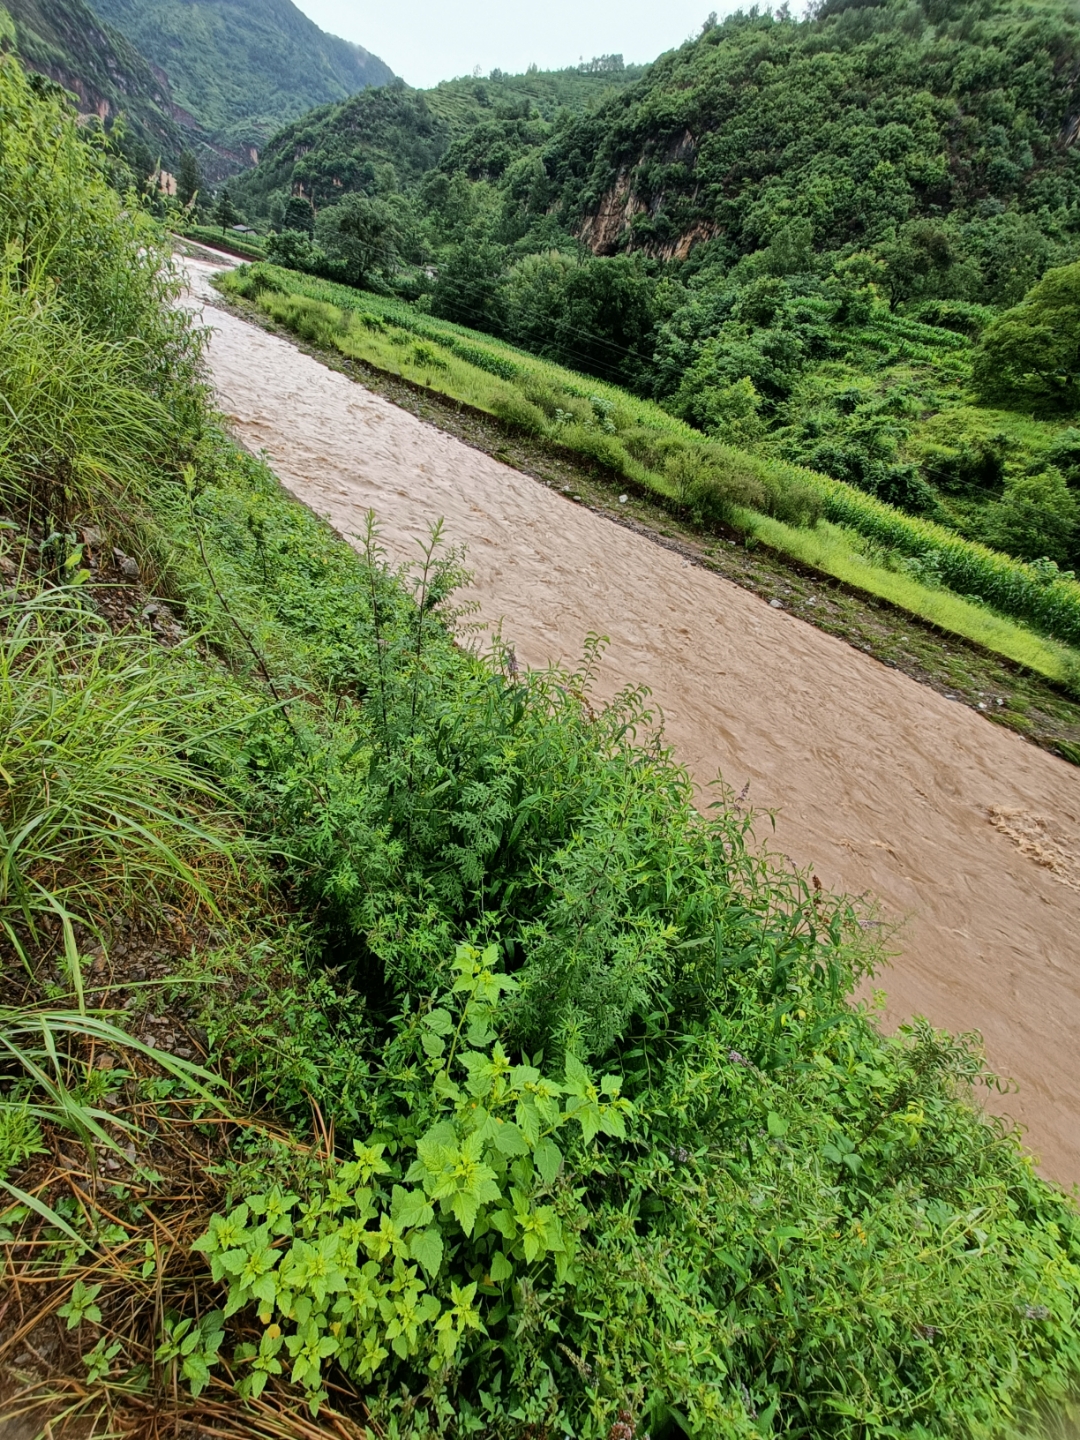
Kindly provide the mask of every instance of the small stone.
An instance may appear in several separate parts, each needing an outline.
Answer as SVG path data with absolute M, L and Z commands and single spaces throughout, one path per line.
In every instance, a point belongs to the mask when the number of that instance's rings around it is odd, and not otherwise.
M 104 538 L 100 530 L 95 527 L 85 527 L 82 532 L 82 537 L 84 544 L 92 548 L 99 548 L 103 545 Z
M 125 557 L 120 563 L 119 567 L 122 575 L 127 579 L 133 581 L 138 580 L 140 576 L 140 568 L 137 561 L 130 557 Z
M 769 601 L 770 608 L 782 609 L 784 608 L 783 601 L 777 598 L 774 598 Z
M 987 709 L 985 702 L 979 701 L 977 707 L 980 711 L 984 711 Z
M 618 498 L 620 504 L 626 504 L 629 498 L 627 494 L 621 494 Z

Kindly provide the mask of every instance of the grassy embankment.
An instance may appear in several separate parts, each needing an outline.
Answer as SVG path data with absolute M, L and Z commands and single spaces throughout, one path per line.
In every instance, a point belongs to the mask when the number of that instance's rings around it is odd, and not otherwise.
M 265 248 L 259 236 L 241 235 L 228 231 L 223 234 L 219 226 L 189 225 L 179 232 L 182 237 L 250 261 L 264 261 L 266 254 Z
M 0 239 L 0 503 L 3 509 L 2 768 L 0 1178 L 11 1201 L 0 1217 L 10 1290 L 0 1318 L 6 1409 L 52 1406 L 54 1433 L 148 1433 L 173 1422 L 228 1436 L 392 1435 L 762 1437 L 1004 1436 L 1065 1396 L 1080 1376 L 1080 1220 L 1072 1202 L 1037 1177 L 1018 1140 L 971 1105 L 985 1076 L 976 1048 L 917 1024 L 889 1039 L 847 997 L 876 955 L 866 917 L 760 853 L 734 800 L 702 819 L 688 778 L 652 735 L 640 694 L 594 712 L 581 674 L 516 674 L 505 653 L 460 650 L 447 623 L 460 570 L 435 537 L 410 576 L 385 568 L 373 530 L 360 558 L 220 433 L 198 380 L 199 337 L 168 303 L 175 291 L 151 228 L 115 200 L 61 102 L 34 94 L 12 60 L 0 59 Z
M 405 304 L 271 266 L 222 275 L 218 282 L 224 293 L 246 297 L 308 342 L 336 350 L 567 447 L 701 523 L 732 526 L 797 559 L 1058 681 L 1075 684 L 1080 673 L 1080 584 L 1043 576 L 1037 569 L 988 550 L 934 524 L 905 515 L 853 488 L 815 473 L 714 444 L 655 405 L 595 379 L 578 375 L 486 336 L 440 321 Z M 923 583 L 928 569 L 947 583 Z

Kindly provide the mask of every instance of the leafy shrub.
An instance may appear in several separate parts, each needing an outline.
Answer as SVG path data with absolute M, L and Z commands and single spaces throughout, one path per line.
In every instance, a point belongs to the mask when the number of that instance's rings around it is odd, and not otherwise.
M 271 264 L 298 271 L 318 270 L 329 259 L 313 242 L 310 235 L 302 231 L 284 230 L 268 236 L 265 246 L 266 256 Z
M 756 477 L 762 484 L 765 494 L 764 512 L 785 523 L 800 527 L 812 527 L 824 515 L 825 507 L 819 489 L 811 481 L 775 470 L 770 467 L 757 471 Z
M 730 523 L 737 505 L 762 511 L 765 503 L 765 491 L 752 474 L 736 467 L 725 467 L 710 458 L 704 451 L 687 447 L 672 452 L 665 461 L 664 474 L 671 485 L 680 504 L 686 507 L 697 523 Z
M 620 434 L 620 440 L 631 457 L 643 465 L 658 472 L 663 472 L 669 457 L 684 450 L 687 443 L 685 439 L 675 434 L 643 425 L 637 425 Z
M 557 389 L 550 383 L 535 375 L 525 377 L 523 389 L 526 400 L 541 409 L 548 419 L 554 419 L 557 410 L 565 407 L 565 393 Z
M 605 1440 L 622 1409 L 638 1424 L 750 1439 L 767 1413 L 772 1433 L 860 1440 L 896 1433 L 946 1434 L 955 1421 L 999 1430 L 1002 1375 L 1021 1408 L 1039 1369 L 1051 1391 L 1080 1366 L 1073 1320 L 1080 1301 L 1080 1221 L 1033 1173 L 1010 1138 L 957 1097 L 982 1077 L 978 1054 L 920 1024 L 889 1040 L 844 999 L 866 962 L 865 935 L 849 912 L 747 848 L 747 820 L 729 809 L 703 821 L 686 778 L 663 756 L 626 738 L 646 723 L 636 704 L 590 714 L 579 699 L 589 676 L 513 676 L 497 651 L 489 664 L 454 649 L 426 605 L 433 578 L 419 574 L 415 609 L 385 570 L 350 572 L 305 516 L 288 552 L 278 549 L 284 511 L 265 533 L 279 564 L 266 598 L 339 683 L 369 697 L 320 733 L 248 741 L 258 788 L 306 895 L 361 958 L 354 975 L 378 1005 L 388 988 L 406 1003 L 397 1018 L 370 1034 L 368 1114 L 334 1113 L 341 1139 L 362 1148 L 320 1178 L 301 1164 L 294 1183 L 215 1223 L 206 1244 L 233 1305 L 261 1314 L 265 1338 L 233 1355 L 254 1388 L 279 1365 L 317 1400 L 335 1363 L 361 1381 L 372 1416 L 417 1436 L 459 1431 L 522 1439 L 538 1427 Z M 629 1131 L 591 1144 L 570 1111 L 574 1085 L 588 1084 L 572 1059 L 561 1076 L 530 1056 L 591 1054 L 596 1067 L 620 1076 Z M 523 1118 L 508 1110 L 522 1066 L 564 1088 L 548 1135 L 563 1157 L 550 1188 Z M 527 1151 L 495 1124 L 441 1189 L 419 1146 L 438 1167 L 499 1115 L 521 1127 Z M 486 938 L 446 962 L 462 932 Z
M 522 430 L 539 435 L 544 435 L 548 431 L 547 417 L 542 409 L 517 392 L 506 392 L 494 397 L 492 404 L 493 412 L 506 423 Z
M 564 1170 L 564 1152 L 590 1146 L 599 1134 L 624 1139 L 630 1107 L 613 1076 L 597 1085 L 580 1061 L 568 1055 L 562 1082 L 546 1077 L 533 1064 L 511 1064 L 493 1028 L 500 996 L 516 988 L 513 978 L 493 971 L 499 951 L 462 946 L 455 957 L 453 990 L 417 1015 L 403 1017 L 387 1065 L 408 1087 L 396 1122 L 384 1121 L 383 1141 L 354 1142 L 354 1160 L 337 1167 L 327 1188 L 305 1198 L 276 1190 L 251 1198 L 225 1218 L 217 1218 L 196 1246 L 208 1255 L 214 1280 L 229 1279 L 225 1316 L 253 1303 L 267 1329 L 260 1346 L 244 1346 L 237 1358 L 252 1365 L 240 1392 L 258 1398 L 283 1349 L 291 1362 L 291 1382 L 307 1390 L 314 1413 L 326 1398 L 323 1364 L 331 1359 L 365 1386 L 388 1365 L 441 1375 L 472 1336 L 483 1334 L 509 1348 L 521 1324 L 520 1289 L 572 1282 L 585 1214 Z M 482 1297 L 495 1295 L 495 1303 L 482 1316 Z
M 240 265 L 230 272 L 228 278 L 230 289 L 247 299 L 256 300 L 264 293 L 285 295 L 291 293 L 284 278 L 273 265 L 261 264 Z
M 989 508 L 984 521 L 984 535 L 991 545 L 1030 561 L 1045 557 L 1056 562 L 1064 562 L 1073 553 L 1080 515 L 1080 505 L 1059 470 L 1050 466 L 1037 474 L 1013 478 L 1006 485 L 1002 500 Z
M 984 402 L 1005 408 L 1073 413 L 1080 405 L 1080 283 L 1080 262 L 1049 270 L 1019 304 L 993 320 L 984 331 L 974 357 L 972 378 Z
M 435 346 L 426 342 L 418 342 L 412 347 L 411 358 L 414 364 L 424 367 L 439 369 L 448 369 L 448 363 Z
M 995 317 L 996 311 L 990 307 L 970 302 L 948 299 L 930 299 L 919 302 L 903 312 L 922 325 L 940 327 L 974 339 Z
M 618 474 L 626 472 L 627 460 L 626 452 L 617 437 L 607 434 L 590 420 L 585 423 L 570 418 L 557 432 L 557 438 L 563 443 L 581 454 Z

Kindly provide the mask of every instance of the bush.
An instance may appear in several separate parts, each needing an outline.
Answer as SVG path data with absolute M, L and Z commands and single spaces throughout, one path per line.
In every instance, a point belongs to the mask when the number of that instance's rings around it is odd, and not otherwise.
M 316 271 L 328 257 L 313 242 L 309 233 L 293 230 L 286 230 L 269 235 L 265 246 L 267 259 L 270 263 L 301 272 Z
M 624 448 L 618 439 L 599 429 L 591 419 L 582 422 L 575 419 L 559 426 L 554 435 L 562 443 L 619 475 L 626 473 L 628 457 Z
M 1080 1223 L 1067 1202 L 1037 1180 L 1014 1142 L 965 1099 L 982 1074 L 978 1053 L 919 1022 L 888 1040 L 845 998 L 870 959 L 856 914 L 748 847 L 748 821 L 730 807 L 701 818 L 688 777 L 645 738 L 639 697 L 610 708 L 588 706 L 589 675 L 513 674 L 498 651 L 488 662 L 456 649 L 428 606 L 430 573 L 409 589 L 377 564 L 368 572 L 318 534 L 317 522 L 272 503 L 263 541 L 282 560 L 262 592 L 343 693 L 367 698 L 306 726 L 302 743 L 271 722 L 246 748 L 245 801 L 274 834 L 298 889 L 373 1002 L 374 1033 L 358 1039 L 371 1079 L 356 1116 L 324 1089 L 344 1159 L 276 1165 L 283 1184 L 249 1183 L 204 1242 L 230 1311 L 241 1306 L 262 1329 L 234 1358 L 250 1394 L 279 1366 L 318 1403 L 335 1363 L 361 1385 L 372 1421 L 416 1436 L 461 1433 L 515 1440 L 546 1431 L 609 1440 L 615 1423 L 656 1430 L 676 1418 L 688 1433 L 753 1440 L 766 1413 L 773 1434 L 878 1440 L 898 1434 L 1002 1433 L 1001 1418 L 1068 1384 L 1080 1365 L 1074 1318 L 1080 1299 Z M 238 578 L 259 587 L 255 552 Z
M 667 457 L 663 473 L 673 488 L 678 502 L 688 510 L 696 523 L 722 524 L 731 523 L 736 506 L 762 510 L 765 502 L 765 491 L 748 470 L 723 466 L 701 449 L 688 447 L 674 452 Z
M 493 399 L 492 408 L 497 417 L 515 428 L 539 435 L 544 435 L 548 431 L 547 417 L 544 410 L 515 391 L 502 392 Z
M 990 506 L 986 514 L 984 534 L 989 544 L 1031 562 L 1046 557 L 1056 562 L 1065 562 L 1074 552 L 1080 520 L 1080 505 L 1059 470 L 1050 467 L 1039 473 L 1012 479 L 1006 485 L 1003 499 Z
M 973 360 L 973 381 L 983 401 L 1009 409 L 1073 413 L 1080 407 L 1080 262 L 1049 270 L 1019 305 L 996 318 L 984 331 Z
M 557 410 L 564 408 L 566 403 L 566 395 L 562 390 L 558 390 L 550 383 L 535 375 L 527 375 L 524 380 L 523 389 L 526 400 L 540 408 L 548 419 L 554 419 Z

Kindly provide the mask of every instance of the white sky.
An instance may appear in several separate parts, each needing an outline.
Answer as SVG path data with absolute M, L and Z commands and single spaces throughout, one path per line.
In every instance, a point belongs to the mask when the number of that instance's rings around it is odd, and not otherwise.
M 478 64 L 485 75 L 495 66 L 509 73 L 523 72 L 533 61 L 542 69 L 559 68 L 600 54 L 622 53 L 627 63 L 647 62 L 698 32 L 709 11 L 715 8 L 721 15 L 739 7 L 734 0 L 539 0 L 399 0 L 296 0 L 298 7 L 325 30 L 355 42 L 375 53 L 409 84 L 426 89 L 441 80 L 471 73 Z

